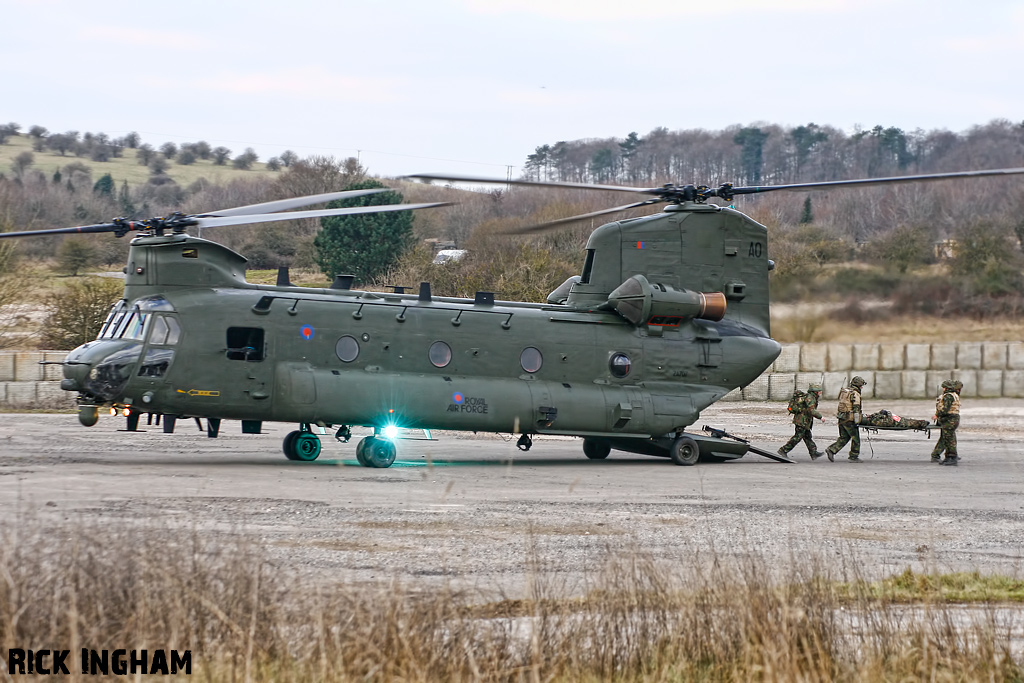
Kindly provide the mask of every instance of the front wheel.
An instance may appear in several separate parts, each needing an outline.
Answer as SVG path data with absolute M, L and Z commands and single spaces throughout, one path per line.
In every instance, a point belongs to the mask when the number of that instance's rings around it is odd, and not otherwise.
M 593 439 L 585 438 L 583 441 L 583 451 L 587 458 L 594 460 L 601 460 L 607 458 L 611 451 L 611 447 L 608 441 L 601 439 Z
M 290 433 L 286 436 L 283 445 L 283 450 L 288 460 L 303 461 L 313 461 L 318 457 L 321 451 L 321 443 L 318 436 L 310 432 L 300 431 L 297 430 Z
M 687 436 L 683 435 L 674 440 L 670 449 L 670 457 L 675 464 L 683 466 L 691 466 L 697 463 L 700 455 L 699 446 L 695 440 Z
M 391 440 L 383 438 L 375 438 L 368 438 L 363 450 L 363 458 L 370 467 L 379 468 L 387 468 L 391 466 L 396 459 L 397 451 L 395 445 Z

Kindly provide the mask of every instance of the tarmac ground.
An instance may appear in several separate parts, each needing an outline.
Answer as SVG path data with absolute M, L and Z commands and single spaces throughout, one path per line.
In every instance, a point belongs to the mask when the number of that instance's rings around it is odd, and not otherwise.
M 341 445 L 328 431 L 320 458 L 310 464 L 284 459 L 280 442 L 293 425 L 265 424 L 263 435 L 242 435 L 238 422 L 223 422 L 219 438 L 211 439 L 191 421 L 180 421 L 174 435 L 148 425 L 136 433 L 123 432 L 124 418 L 104 417 L 92 428 L 80 427 L 75 414 L 0 414 L 0 527 L 29 514 L 54 525 L 90 522 L 190 528 L 202 534 L 244 534 L 267 546 L 279 566 L 305 580 L 355 582 L 399 579 L 411 584 L 439 582 L 516 596 L 537 570 L 562 578 L 568 586 L 585 579 L 611 555 L 642 552 L 668 564 L 709 549 L 717 559 L 756 555 L 785 573 L 811 559 L 853 567 L 863 576 L 887 576 L 905 570 L 946 572 L 972 570 L 1020 577 L 1024 569 L 1024 399 L 965 399 L 959 436 L 960 466 L 943 468 L 928 461 L 938 432 L 862 432 L 862 464 L 848 463 L 846 449 L 831 464 L 825 457 L 811 463 L 802 444 L 793 453 L 796 464 L 779 463 L 750 453 L 736 461 L 679 467 L 667 459 L 613 451 L 608 460 L 586 460 L 578 438 L 537 437 L 530 452 L 519 452 L 511 436 L 435 433 L 429 441 L 417 432 L 400 441 L 398 460 L 390 469 L 363 469 L 354 457 L 356 439 Z M 793 432 L 783 403 L 720 403 L 707 409 L 693 431 L 706 424 L 725 429 L 773 453 Z M 867 402 L 868 413 L 883 407 L 908 417 L 929 418 L 934 411 L 934 401 Z M 822 451 L 837 435 L 834 416 L 813 430 Z

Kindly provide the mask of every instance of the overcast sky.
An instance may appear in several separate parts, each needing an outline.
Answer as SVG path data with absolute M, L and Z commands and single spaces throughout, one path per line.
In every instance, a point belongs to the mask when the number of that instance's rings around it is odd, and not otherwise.
M 0 13 L 7 28 L 0 44 L 0 122 L 121 135 L 134 129 L 151 144 L 204 140 L 240 152 L 251 145 L 264 159 L 289 148 L 303 155 L 358 156 L 371 173 L 386 175 L 433 171 L 503 176 L 510 165 L 518 176 L 527 155 L 544 142 L 645 133 L 660 125 L 675 130 L 767 122 L 790 126 L 812 122 L 850 129 L 877 125 L 959 131 L 1000 118 L 1024 122 L 1024 3 L 1019 0 L 728 0 L 415 0 L 315 2 L 311 0 L 175 0 L 171 2 L 52 0 L 0 0 Z

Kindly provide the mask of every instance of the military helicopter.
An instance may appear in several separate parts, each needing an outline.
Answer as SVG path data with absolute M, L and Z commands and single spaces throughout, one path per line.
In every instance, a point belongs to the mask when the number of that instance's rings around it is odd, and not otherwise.
M 296 211 L 291 209 L 382 190 L 336 192 L 204 213 L 36 231 L 0 233 L 1 238 L 73 233 L 113 232 L 118 237 L 137 231 L 129 251 L 123 299 L 114 305 L 97 339 L 72 350 L 63 362 L 62 388 L 78 395 L 79 421 L 92 427 L 103 405 L 127 416 L 129 432 L 137 428 L 141 414 L 163 417 L 166 432 L 181 418 L 206 418 L 208 436 L 216 437 L 223 419 L 241 420 L 243 433 L 258 433 L 267 421 L 298 423 L 282 444 L 289 460 L 315 461 L 323 447 L 317 433 L 330 426 L 339 440 L 347 443 L 355 425 L 374 429 L 356 445 L 355 458 L 366 467 L 389 468 L 397 454 L 394 438 L 401 427 L 519 434 L 518 448 L 528 451 L 536 434 L 581 436 L 585 457 L 603 460 L 614 450 L 670 457 L 678 465 L 693 465 L 701 458 L 732 459 L 754 449 L 747 442 L 687 431 L 706 407 L 761 375 L 780 353 L 781 346 L 770 337 L 767 228 L 733 208 L 708 202 L 747 194 L 1021 174 L 1020 168 L 882 178 L 750 187 L 678 185 L 646 188 L 424 174 L 409 177 L 429 181 L 510 184 L 638 193 L 644 200 L 526 229 L 547 230 L 569 222 L 655 204 L 666 204 L 658 214 L 607 223 L 590 234 L 580 275 L 571 277 L 540 303 L 496 300 L 492 292 L 477 292 L 473 299 L 434 296 L 426 282 L 415 293 L 352 290 L 352 276 L 339 275 L 329 288 L 292 287 L 284 271 L 274 286 L 246 282 L 244 257 L 218 243 L 186 234 L 187 229 L 347 214 L 423 209 L 441 205 L 433 203 Z

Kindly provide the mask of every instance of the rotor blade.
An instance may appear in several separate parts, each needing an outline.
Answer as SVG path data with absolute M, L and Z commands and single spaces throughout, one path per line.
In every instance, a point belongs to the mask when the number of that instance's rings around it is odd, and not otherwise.
M 653 199 L 626 205 L 625 205 L 561 219 L 525 227 L 500 231 L 496 231 L 500 234 L 537 234 L 560 226 L 565 224 L 583 220 L 594 217 L 612 213 L 619 212 L 642 206 L 653 204 L 662 201 L 657 199 Z
M 519 180 L 512 180 L 459 175 L 421 174 L 403 176 L 406 178 L 426 180 L 437 180 L 472 183 L 484 183 L 557 188 L 628 192 L 654 194 L 661 188 L 639 188 L 623 186 L 590 184 L 584 183 Z
M 760 193 L 779 190 L 788 191 L 796 191 L 833 188 L 848 186 L 859 186 L 900 183 L 932 181 L 950 179 L 1024 174 L 1024 168 L 1011 168 L 958 172 L 863 179 L 815 182 L 784 185 L 737 187 L 731 188 L 731 193 L 735 195 Z
M 113 232 L 120 228 L 116 224 L 112 223 L 83 226 L 29 231 L 9 232 L 0 233 L 0 239 L 4 238 L 19 237 L 28 237 L 40 235 L 48 235 L 65 234 Z
M 438 202 L 434 203 L 404 204 L 355 207 L 278 213 L 206 218 L 208 217 L 194 218 L 194 225 L 203 228 L 218 227 L 312 218 L 328 216 L 351 215 L 411 210 L 450 205 L 450 202 Z
M 376 189 L 353 190 L 325 193 L 268 202 L 202 213 L 196 215 L 205 217 L 247 215 L 271 213 L 314 204 L 384 192 L 392 190 L 388 188 L 374 188 Z

